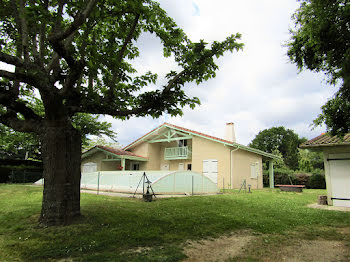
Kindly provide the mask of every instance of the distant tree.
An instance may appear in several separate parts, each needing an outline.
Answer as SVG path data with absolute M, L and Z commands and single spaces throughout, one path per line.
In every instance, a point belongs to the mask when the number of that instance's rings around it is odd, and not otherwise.
M 335 96 L 326 103 L 322 108 L 322 112 L 314 122 L 315 126 L 325 123 L 333 135 L 343 135 L 350 132 L 350 31 L 349 27 L 350 21 L 350 3 L 346 0 L 300 0 L 300 8 L 294 13 L 293 18 L 296 27 L 290 31 L 291 38 L 288 44 L 288 55 L 292 62 L 296 64 L 300 70 L 307 69 L 317 72 L 325 72 L 329 77 L 328 81 L 332 84 L 340 83 L 340 89 L 336 92 Z
M 307 172 L 311 172 L 317 169 L 324 169 L 324 163 L 323 156 L 322 152 L 313 152 L 307 149 L 299 149 L 299 159 L 298 164 L 299 170 Z
M 286 166 L 285 162 L 284 161 L 282 153 L 279 151 L 277 147 L 275 147 L 275 149 L 270 153 L 275 154 L 273 155 L 280 157 L 274 161 L 274 168 L 285 168 Z
M 37 159 L 41 159 L 41 153 L 39 139 L 35 134 L 31 133 L 26 133 L 18 132 L 4 125 L 0 124 L 0 159 L 25 159 L 26 156 L 30 158 Z
M 112 140 L 116 142 L 116 138 L 117 134 L 112 129 L 112 124 L 108 122 L 99 120 L 99 116 L 82 113 L 76 113 L 72 118 L 72 124 L 74 128 L 80 131 L 82 140 L 82 146 L 83 148 L 92 143 L 95 139 L 90 136 L 97 136 L 101 137 L 102 136 L 107 137 Z
M 83 152 L 88 150 L 98 145 L 111 147 L 114 148 L 121 148 L 121 145 L 117 142 L 116 141 L 112 142 L 106 140 L 105 137 L 101 136 L 97 136 L 92 138 L 91 137 L 87 140 L 85 144 L 83 144 Z
M 256 137 L 252 141 L 248 146 L 267 152 L 272 153 L 276 149 L 282 154 L 285 164 L 290 168 L 294 170 L 298 168 L 298 147 L 301 143 L 307 140 L 304 138 L 300 138 L 294 131 L 289 129 L 284 129 L 286 128 L 281 126 L 279 127 L 274 127 L 260 131 Z
M 13 66 L 14 70 L 0 70 L 0 122 L 17 131 L 37 133 L 41 140 L 45 180 L 40 221 L 43 225 L 58 225 L 71 223 L 74 218 L 80 215 L 80 194 L 81 132 L 73 125 L 72 118 L 79 113 L 110 115 L 119 119 L 126 119 L 132 116 L 145 116 L 160 117 L 165 110 L 172 116 L 182 115 L 182 108 L 186 105 L 193 108 L 201 102 L 195 97 L 188 97 L 183 90 L 185 84 L 191 82 L 200 83 L 214 77 L 218 68 L 214 60 L 228 51 L 240 50 L 244 45 L 237 42 L 240 34 L 232 35 L 221 42 L 214 41 L 210 46 L 202 40 L 194 44 L 157 3 L 151 0 L 99 0 L 55 1 L 1 0 L 0 5 L 0 61 Z M 164 57 L 173 57 L 179 70 L 166 73 L 165 85 L 160 87 L 147 87 L 156 84 L 157 74 L 152 73 L 138 74 L 131 63 L 140 54 L 137 41 L 143 32 L 150 32 L 161 40 Z M 26 93 L 29 90 L 36 90 L 44 108 L 43 115 L 37 113 Z
M 21 159 L 29 158 L 39 160 L 41 159 L 41 145 L 38 134 L 32 133 L 25 133 L 16 131 L 0 123 L 0 158 Z M 105 139 L 96 140 L 90 136 L 106 136 L 113 140 L 116 140 L 116 133 L 111 130 L 112 124 L 107 122 L 98 120 L 98 116 L 94 116 L 82 113 L 78 113 L 72 119 L 72 123 L 75 128 L 81 132 L 82 136 L 82 145 L 83 149 L 90 146 L 94 143 L 106 144 L 112 145 L 112 143 L 108 143 Z

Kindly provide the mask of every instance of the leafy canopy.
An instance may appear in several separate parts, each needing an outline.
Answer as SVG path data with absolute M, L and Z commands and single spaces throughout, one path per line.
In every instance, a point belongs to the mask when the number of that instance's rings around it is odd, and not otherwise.
M 294 13 L 293 18 L 296 27 L 290 31 L 291 37 L 288 45 L 288 55 L 291 61 L 297 65 L 300 70 L 307 69 L 317 72 L 323 71 L 329 76 L 328 80 L 331 84 L 335 84 L 339 83 L 340 88 L 336 93 L 322 108 L 322 113 L 314 122 L 315 126 L 325 123 L 332 134 L 344 135 L 350 131 L 350 2 L 346 0 L 300 0 L 300 8 Z
M 15 67 L 15 71 L 0 70 L 0 122 L 18 131 L 42 133 L 42 121 L 71 120 L 76 113 L 107 114 L 120 119 L 126 119 L 132 116 L 159 116 L 165 111 L 172 115 L 182 115 L 182 107 L 188 105 L 193 108 L 200 103 L 199 98 L 186 96 L 182 88 L 186 83 L 194 81 L 198 84 L 215 76 L 215 72 L 218 68 L 214 59 L 220 57 L 227 51 L 240 50 L 244 45 L 237 42 L 241 34 L 231 35 L 221 42 L 215 41 L 209 45 L 202 40 L 197 43 L 192 42 L 186 35 L 156 2 L 151 0 L 103 0 L 51 1 L 1 0 L 0 5 L 0 61 Z M 165 57 L 172 56 L 179 67 L 180 71 L 171 71 L 166 74 L 166 85 L 155 88 L 147 88 L 147 86 L 156 84 L 158 76 L 150 71 L 144 74 L 138 74 L 132 64 L 133 59 L 139 56 L 139 50 L 136 44 L 140 36 L 144 32 L 152 33 L 161 40 Z M 34 107 L 27 93 L 37 89 L 44 110 L 40 113 Z
M 38 135 L 34 133 L 25 133 L 14 130 L 0 123 L 0 158 L 23 159 L 26 157 L 33 159 L 41 159 L 41 144 Z M 82 138 L 82 147 L 84 149 L 94 141 L 90 136 L 106 136 L 115 141 L 117 134 L 111 130 L 112 124 L 104 121 L 100 121 L 98 116 L 84 113 L 78 113 L 72 117 L 72 123 L 75 128 L 80 131 Z M 36 97 L 31 91 L 26 91 L 27 100 L 31 101 L 30 107 L 39 115 L 44 115 L 44 108 L 41 100 Z
M 299 149 L 299 170 L 307 172 L 312 172 L 316 170 L 319 170 L 324 169 L 324 165 L 323 154 L 322 152 L 314 152 L 310 151 L 307 149 Z
M 25 157 L 38 160 L 42 158 L 41 153 L 41 144 L 38 136 L 34 133 L 25 133 L 14 130 L 0 123 L 0 158 L 7 159 L 5 158 L 16 159 L 24 159 Z M 103 138 L 104 135 L 115 141 L 116 137 L 116 133 L 111 130 L 112 124 L 107 122 L 98 120 L 98 116 L 88 115 L 90 114 L 79 113 L 74 116 L 72 120 L 73 124 L 82 134 L 82 147 L 83 151 L 92 147 L 96 144 L 114 146 L 118 143 L 110 143 Z M 91 137 L 91 135 L 96 137 Z
M 301 143 L 307 140 L 304 138 L 300 138 L 294 131 L 290 129 L 286 129 L 282 126 L 278 127 L 273 127 L 259 132 L 249 145 L 249 146 L 266 152 L 273 153 L 280 152 L 283 157 L 285 165 L 294 170 L 298 168 L 298 147 Z M 283 163 L 279 163 L 279 165 L 283 166 Z

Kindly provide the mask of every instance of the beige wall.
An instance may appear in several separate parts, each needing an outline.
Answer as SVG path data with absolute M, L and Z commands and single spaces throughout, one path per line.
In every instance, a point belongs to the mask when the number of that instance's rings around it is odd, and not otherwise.
M 170 142 L 156 143 L 159 145 L 160 149 L 160 158 L 159 169 L 162 165 L 167 164 L 169 164 L 169 170 L 179 170 L 179 164 L 182 163 L 184 164 L 184 170 L 187 170 L 187 165 L 192 163 L 192 160 L 190 159 L 174 160 L 164 160 L 165 148 L 176 147 L 178 146 L 178 142 L 177 141 L 174 141 Z M 187 141 L 187 145 L 192 151 L 192 139 L 188 139 Z
M 87 163 L 92 162 L 97 164 L 97 171 L 101 171 L 101 160 L 105 158 L 105 154 L 102 153 L 102 152 L 98 152 L 92 155 L 89 155 L 89 156 L 83 159 L 82 158 L 81 165 L 81 170 L 83 166 L 83 165 Z
M 193 136 L 194 137 L 187 142 L 192 151 L 192 159 L 182 160 L 164 160 L 164 150 L 168 147 L 176 147 L 178 142 L 174 141 L 169 143 L 151 143 L 143 142 L 129 150 L 134 153 L 148 158 L 149 161 L 139 166 L 141 170 L 160 170 L 161 166 L 165 164 L 169 164 L 169 170 L 179 170 L 179 163 L 184 163 L 184 169 L 187 170 L 187 164 L 192 164 L 192 171 L 203 173 L 203 160 L 214 159 L 218 161 L 218 188 L 240 188 L 244 178 L 246 179 L 246 183 L 251 185 L 253 189 L 259 188 L 263 188 L 262 177 L 262 158 L 260 155 L 242 150 L 238 150 L 232 153 L 232 167 L 230 159 L 232 147 L 207 139 L 201 137 Z M 260 173 L 257 179 L 251 179 L 251 164 L 257 163 L 258 161 Z M 232 177 L 230 169 L 232 168 Z
M 138 155 L 148 158 L 148 162 L 140 162 L 140 170 L 159 170 L 160 168 L 160 147 L 158 143 L 153 143 L 143 142 L 128 150 L 131 152 Z
M 103 161 L 101 160 L 106 159 L 106 154 L 103 152 L 97 152 L 93 154 L 83 159 L 82 158 L 81 167 L 86 163 L 92 162 L 97 164 L 97 171 L 111 171 L 118 170 L 117 167 L 121 164 L 120 161 Z
M 187 170 L 187 164 L 191 164 L 191 159 L 181 160 L 164 160 L 164 154 L 165 148 L 173 147 L 177 147 L 177 141 L 170 142 L 154 143 L 143 142 L 134 147 L 129 150 L 131 152 L 148 158 L 148 162 L 140 163 L 140 169 L 145 170 L 160 170 L 162 165 L 169 164 L 169 170 L 178 170 L 179 166 L 179 163 L 184 163 L 185 168 L 183 169 Z M 192 148 L 192 144 L 191 140 L 188 140 L 188 146 Z
M 203 160 L 214 159 L 218 161 L 218 187 L 221 188 L 225 185 L 225 188 L 229 188 L 230 184 L 230 148 L 221 143 L 220 143 L 203 138 L 194 136 L 192 143 L 193 143 L 192 150 L 192 170 L 196 172 L 203 173 Z
M 141 143 L 129 150 L 129 151 L 133 153 L 144 157 L 148 157 L 149 143 L 145 142 L 143 142 Z
M 240 149 L 232 152 L 232 174 L 233 188 L 240 188 L 242 184 L 244 179 L 246 179 L 246 185 L 251 185 L 252 189 L 263 189 L 262 164 L 262 157 L 263 156 Z M 259 167 L 259 175 L 257 179 L 251 178 L 251 164 L 256 164 L 254 163 L 258 163 Z

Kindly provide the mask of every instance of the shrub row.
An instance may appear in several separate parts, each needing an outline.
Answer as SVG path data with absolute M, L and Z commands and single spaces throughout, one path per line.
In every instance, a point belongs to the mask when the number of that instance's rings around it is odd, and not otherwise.
M 274 180 L 275 184 L 284 184 L 291 185 L 289 184 L 298 185 L 303 185 L 307 188 L 316 189 L 325 189 L 326 187 L 324 172 L 323 170 L 316 170 L 312 173 L 307 173 L 299 171 L 295 171 L 285 168 L 278 168 L 274 170 Z M 264 186 L 267 187 L 269 186 L 269 178 L 268 171 L 264 169 L 263 180 Z
M 32 183 L 40 179 L 42 176 L 43 171 L 41 167 L 20 165 L 14 166 L 8 165 L 0 166 L 0 183 Z

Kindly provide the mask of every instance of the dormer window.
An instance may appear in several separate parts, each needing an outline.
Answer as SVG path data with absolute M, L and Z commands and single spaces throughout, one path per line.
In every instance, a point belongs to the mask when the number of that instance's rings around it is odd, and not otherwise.
M 187 140 L 185 139 L 181 139 L 183 140 L 178 140 L 178 147 L 186 147 L 187 145 Z

